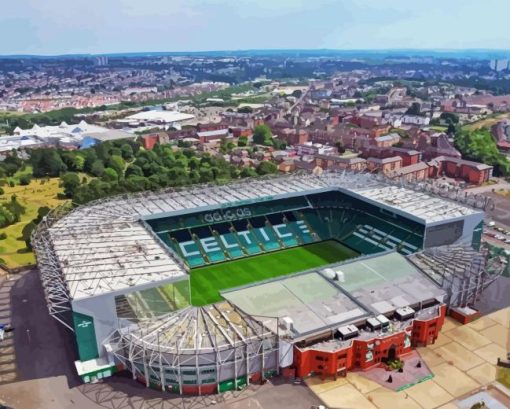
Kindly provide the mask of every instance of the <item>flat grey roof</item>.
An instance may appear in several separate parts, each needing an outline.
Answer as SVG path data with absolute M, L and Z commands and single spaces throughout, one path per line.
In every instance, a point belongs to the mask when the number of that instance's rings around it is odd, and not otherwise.
M 388 314 L 398 308 L 415 304 L 437 298 L 441 300 L 445 293 L 441 288 L 416 267 L 408 261 L 406 257 L 396 252 L 392 252 L 380 256 L 372 257 L 337 266 L 332 268 L 340 276 L 339 285 L 356 299 L 376 314 Z
M 334 284 L 317 272 L 313 271 L 277 280 L 226 292 L 222 292 L 222 296 L 248 314 L 260 317 L 288 317 L 292 319 L 294 330 L 290 335 L 294 338 L 310 333 L 362 319 L 371 314 L 344 293 Z
M 221 295 L 232 304 L 249 314 L 260 317 L 289 317 L 293 322 L 294 331 L 289 334 L 293 339 L 343 325 L 359 322 L 371 316 L 382 314 L 389 314 L 402 307 L 409 306 L 436 299 L 441 301 L 445 295 L 444 291 L 402 255 L 396 252 L 375 256 L 367 257 L 331 266 L 318 270 L 294 275 L 237 289 L 224 291 Z M 326 277 L 325 269 L 337 272 L 338 280 L 331 280 Z

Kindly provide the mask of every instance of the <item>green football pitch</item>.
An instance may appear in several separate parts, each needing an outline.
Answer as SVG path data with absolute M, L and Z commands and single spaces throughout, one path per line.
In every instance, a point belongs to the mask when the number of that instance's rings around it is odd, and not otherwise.
M 348 259 L 357 256 L 356 252 L 336 241 L 332 240 L 260 255 L 233 261 L 192 269 L 190 278 L 191 290 L 191 303 L 196 306 L 200 306 L 216 302 L 222 299 L 219 291 L 281 276 Z

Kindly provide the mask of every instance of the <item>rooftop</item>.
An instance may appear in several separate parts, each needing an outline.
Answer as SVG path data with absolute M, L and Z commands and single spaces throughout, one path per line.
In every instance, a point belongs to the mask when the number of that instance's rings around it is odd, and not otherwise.
M 69 291 L 68 296 L 73 299 L 97 295 L 161 281 L 169 281 L 186 277 L 186 267 L 145 225 L 144 220 L 225 207 L 243 205 L 262 199 L 268 200 L 333 189 L 382 205 L 426 223 L 436 222 L 480 212 L 464 205 L 400 186 L 392 185 L 386 180 L 370 174 L 325 172 L 322 176 L 308 175 L 296 175 L 246 180 L 225 185 L 204 185 L 157 192 L 146 192 L 103 199 L 75 209 L 55 222 L 48 229 L 52 252 L 67 284 Z
M 367 311 L 319 273 L 315 271 L 296 275 L 262 284 L 257 284 L 241 289 L 222 292 L 222 296 L 248 314 L 256 316 L 273 317 L 290 317 L 293 322 L 293 338 L 317 331 L 324 328 L 334 327 L 362 319 L 369 315 Z M 276 332 L 276 328 L 271 329 Z
M 136 136 L 125 132 L 90 124 L 82 120 L 79 124 L 74 124 L 70 125 L 64 122 L 56 126 L 45 126 L 41 127 L 36 125 L 29 129 L 24 130 L 18 127 L 14 131 L 15 135 L 7 136 L 0 138 L 0 151 L 9 151 L 13 149 L 18 149 L 41 146 L 48 144 L 52 144 L 56 142 L 69 144 L 80 145 L 85 137 L 89 137 L 103 142 L 109 140 L 132 138 Z
M 379 256 L 369 257 L 349 263 L 342 264 L 331 268 L 339 275 L 339 285 L 376 315 L 389 313 L 399 308 L 442 297 L 444 295 L 444 291 L 406 259 L 403 255 L 394 252 Z
M 161 122 L 166 123 L 179 122 L 194 119 L 195 115 L 187 114 L 175 111 L 161 111 L 151 110 L 149 111 L 142 111 L 127 117 L 126 120 L 135 121 Z
M 119 329 L 119 335 L 127 339 L 131 342 L 148 350 L 168 353 L 191 354 L 194 363 L 196 354 L 209 353 L 220 350 L 238 347 L 252 340 L 259 340 L 263 338 L 273 338 L 274 334 L 268 329 L 263 326 L 261 322 L 238 310 L 226 301 L 202 307 L 189 307 L 157 318 L 144 321 Z
M 289 317 L 293 323 L 293 327 L 289 334 L 291 338 L 298 339 L 313 333 L 318 333 L 345 325 L 357 323 L 382 314 L 390 314 L 399 308 L 418 305 L 427 301 L 442 300 L 445 295 L 445 291 L 399 253 L 394 252 L 376 256 L 366 257 L 352 261 L 345 262 L 319 270 L 301 273 L 287 277 L 222 292 L 223 297 L 244 312 L 257 317 Z

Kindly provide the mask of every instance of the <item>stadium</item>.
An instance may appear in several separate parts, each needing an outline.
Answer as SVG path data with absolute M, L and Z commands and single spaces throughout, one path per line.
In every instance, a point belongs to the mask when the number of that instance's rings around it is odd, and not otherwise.
M 150 387 L 183 394 L 215 393 L 241 388 L 252 382 L 260 382 L 284 370 L 299 376 L 336 376 L 354 368 L 367 368 L 406 353 L 416 346 L 435 342 L 448 307 L 468 307 L 499 271 L 487 253 L 480 249 L 485 203 L 477 197 L 453 192 L 434 191 L 432 186 L 392 182 L 373 174 L 344 172 L 273 177 L 219 185 L 205 185 L 109 198 L 71 209 L 58 208 L 44 219 L 32 238 L 50 315 L 75 333 L 78 356 L 75 367 L 84 382 L 93 382 L 123 370 Z

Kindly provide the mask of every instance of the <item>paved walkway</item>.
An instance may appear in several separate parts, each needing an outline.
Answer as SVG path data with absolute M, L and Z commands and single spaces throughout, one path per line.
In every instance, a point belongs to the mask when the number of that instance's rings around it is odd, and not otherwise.
M 295 385 L 278 378 L 263 385 L 253 385 L 243 391 L 200 397 L 183 397 L 149 389 L 128 377 L 114 376 L 98 384 L 81 384 L 74 368 L 73 361 L 77 359 L 73 334 L 48 315 L 45 299 L 37 273 L 34 271 L 13 277 L 12 281 L 0 281 L 0 322 L 5 319 L 15 326 L 14 336 L 0 344 L 0 376 L 5 380 L 0 385 L 0 401 L 16 409 L 94 409 L 98 408 L 115 409 L 198 409 L 212 407 L 222 409 L 270 409 L 274 408 L 289 409 L 318 405 L 320 401 L 306 385 Z M 30 338 L 25 334 L 30 329 Z
M 510 307 L 485 316 L 470 324 L 463 326 L 448 317 L 436 344 L 423 348 L 418 348 L 419 353 L 434 375 L 433 379 L 418 384 L 400 392 L 396 392 L 386 388 L 358 373 L 348 373 L 347 377 L 338 379 L 337 381 L 314 378 L 307 380 L 308 385 L 319 396 L 326 406 L 338 408 L 375 409 L 455 409 L 459 398 L 468 396 L 495 381 L 497 358 L 506 356 L 506 352 L 510 350 Z
M 5 336 L 3 341 L 0 341 L 0 384 L 2 384 L 16 381 L 18 378 L 16 367 L 15 359 L 14 332 L 9 332 L 4 334 Z M 11 297 L 11 289 L 20 276 L 9 276 L 3 269 L 0 274 L 0 323 L 5 324 L 12 324 Z

